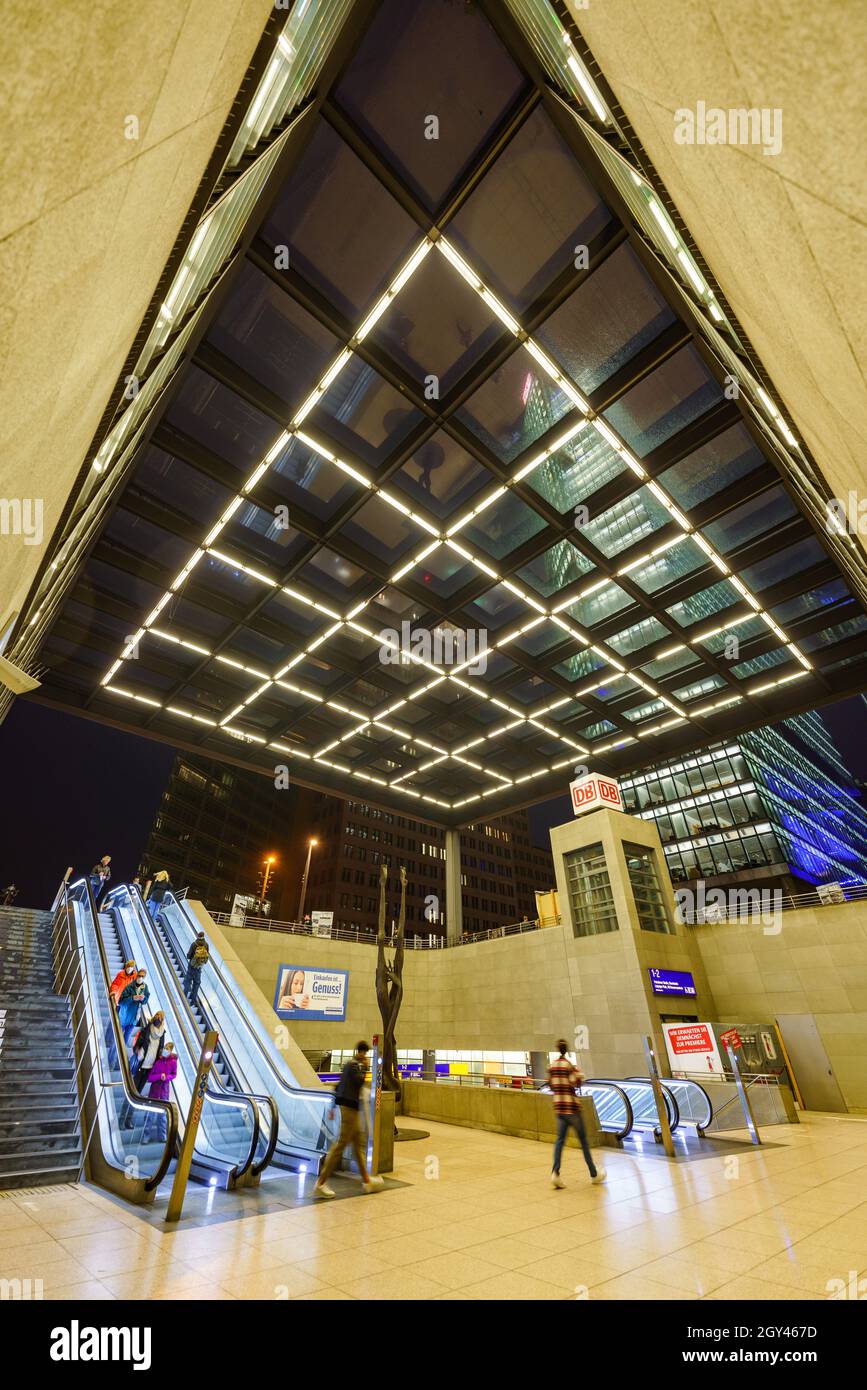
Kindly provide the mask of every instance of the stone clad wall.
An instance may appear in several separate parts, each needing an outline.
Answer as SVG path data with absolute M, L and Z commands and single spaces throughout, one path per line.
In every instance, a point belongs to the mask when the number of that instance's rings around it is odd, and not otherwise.
M 867 1110 L 867 905 L 853 903 L 787 912 L 779 935 L 764 935 L 761 925 L 731 923 L 685 928 L 669 938 L 643 932 L 631 966 L 625 957 L 621 932 L 576 940 L 564 926 L 449 949 L 406 952 L 405 999 L 397 1033 L 400 1047 L 548 1050 L 559 1035 L 572 1038 L 576 1024 L 589 1027 L 589 1046 L 581 1057 L 587 1071 L 614 1077 L 644 1072 L 642 1038 L 654 1021 L 651 1008 L 668 1013 L 704 1011 L 701 1002 L 648 998 L 647 967 L 650 963 L 697 970 L 701 993 L 715 1003 L 713 1017 L 727 1023 L 771 1020 L 779 1013 L 812 1013 L 849 1108 Z M 368 945 L 226 927 L 223 931 L 271 1006 L 280 963 L 347 969 L 350 973 L 347 1023 L 292 1023 L 292 1035 L 305 1051 L 349 1045 L 380 1030 L 374 991 L 375 947 Z

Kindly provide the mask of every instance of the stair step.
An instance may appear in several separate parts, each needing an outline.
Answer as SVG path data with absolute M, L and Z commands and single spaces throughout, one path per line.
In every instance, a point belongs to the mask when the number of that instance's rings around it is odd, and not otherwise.
M 0 1183 L 5 1174 L 38 1170 L 46 1170 L 52 1167 L 75 1165 L 76 1171 L 80 1158 L 80 1150 L 78 1145 L 64 1149 L 48 1150 L 37 1149 L 6 1155 L 0 1153 Z
M 18 1137 L 0 1137 L 0 1171 L 6 1166 L 18 1166 L 4 1163 L 5 1159 L 19 1158 L 23 1156 L 30 1157 L 35 1153 L 53 1155 L 59 1152 L 65 1155 L 79 1151 L 80 1147 L 77 1132 L 68 1126 L 66 1130 L 55 1134 L 31 1134 Z
M 69 1107 L 70 1113 L 61 1118 L 54 1119 L 34 1117 L 27 1119 L 13 1119 L 0 1115 L 0 1148 L 4 1147 L 9 1141 L 26 1140 L 35 1144 L 43 1138 L 60 1137 L 64 1136 L 77 1143 L 78 1139 L 75 1107 Z
M 0 1190 L 7 1190 L 65 1183 L 74 1183 L 78 1181 L 80 1168 L 77 1160 L 73 1166 L 43 1166 L 26 1169 L 22 1171 L 0 1173 Z

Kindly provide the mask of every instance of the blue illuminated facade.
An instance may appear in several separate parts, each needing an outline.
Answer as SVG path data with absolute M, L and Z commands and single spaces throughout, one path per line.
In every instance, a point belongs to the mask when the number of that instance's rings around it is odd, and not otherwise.
M 687 758 L 658 765 L 621 782 L 626 809 L 658 825 L 673 881 L 743 876 L 758 882 L 791 879 L 807 884 L 867 882 L 867 814 L 820 714 L 812 711 L 776 727 L 760 729 Z

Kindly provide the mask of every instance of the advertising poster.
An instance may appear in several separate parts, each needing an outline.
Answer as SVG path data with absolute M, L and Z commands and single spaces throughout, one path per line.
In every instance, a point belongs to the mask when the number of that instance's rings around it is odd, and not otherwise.
M 274 1003 L 275 1011 L 281 1019 L 313 1020 L 345 1021 L 348 990 L 348 972 L 301 966 L 281 964 L 278 971 Z
M 700 1022 L 683 1024 L 663 1023 L 668 1054 L 673 1077 L 695 1076 L 698 1080 L 702 1075 L 724 1077 L 724 1067 L 712 1025 Z

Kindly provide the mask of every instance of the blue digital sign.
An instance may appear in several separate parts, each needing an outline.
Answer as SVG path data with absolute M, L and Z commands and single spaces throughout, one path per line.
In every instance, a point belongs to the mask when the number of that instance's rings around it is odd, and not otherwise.
M 662 995 L 688 997 L 695 997 L 697 992 L 692 973 L 683 971 L 663 970 L 650 967 L 649 971 L 653 994 Z

